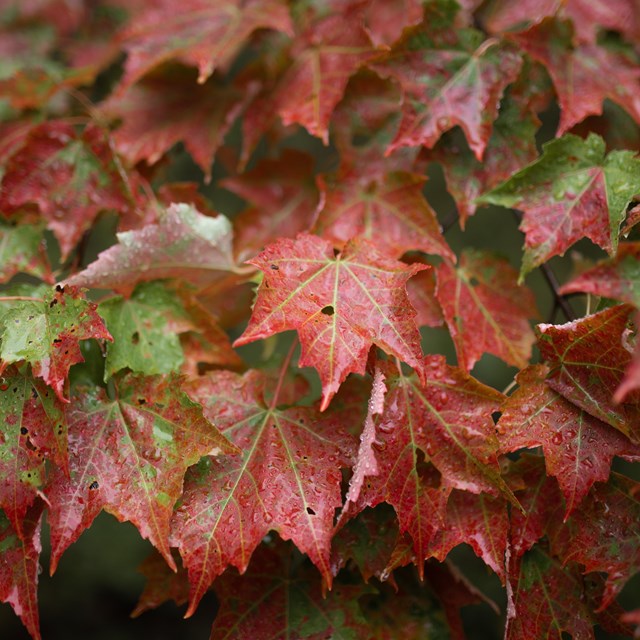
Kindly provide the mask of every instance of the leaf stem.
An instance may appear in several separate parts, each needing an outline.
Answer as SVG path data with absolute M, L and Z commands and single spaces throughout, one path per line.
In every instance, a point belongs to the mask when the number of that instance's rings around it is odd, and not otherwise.
M 555 305 L 561 309 L 567 320 L 571 321 L 575 319 L 576 316 L 567 299 L 559 293 L 559 284 L 555 275 L 551 268 L 546 264 L 540 265 L 540 269 L 545 279 L 551 290 L 554 300 Z
M 272 410 L 276 408 L 277 404 L 278 397 L 284 381 L 285 375 L 288 369 L 295 350 L 297 346 L 298 340 L 295 338 L 285 358 L 281 367 L 277 384 L 276 388 L 274 392 L 272 400 L 269 408 Z
M 31 301 L 44 303 L 46 301 L 43 299 L 38 297 L 24 296 L 0 296 L 0 302 L 11 301 Z

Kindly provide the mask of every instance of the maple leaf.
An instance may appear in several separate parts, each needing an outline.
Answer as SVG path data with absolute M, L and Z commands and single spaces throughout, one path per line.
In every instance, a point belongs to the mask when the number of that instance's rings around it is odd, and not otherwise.
M 342 97 L 349 78 L 358 68 L 377 54 L 363 26 L 359 11 L 346 10 L 342 14 L 330 15 L 318 21 L 294 41 L 291 53 L 294 62 L 279 83 L 273 95 L 273 105 L 285 125 L 297 123 L 306 128 L 311 134 L 319 137 L 328 145 L 328 124 L 334 109 Z
M 206 459 L 188 472 L 182 498 L 173 520 L 172 544 L 179 548 L 191 582 L 190 603 L 187 615 L 191 615 L 213 580 L 231 564 L 244 571 L 254 550 L 269 530 L 276 530 L 284 539 L 291 539 L 301 551 L 305 552 L 322 573 L 327 583 L 331 584 L 330 551 L 334 510 L 340 506 L 341 466 L 350 466 L 354 440 L 331 412 L 322 415 L 313 407 L 278 408 L 274 403 L 287 401 L 276 397 L 270 404 L 265 396 L 270 381 L 257 371 L 249 371 L 243 376 L 222 370 L 192 381 L 188 387 L 190 395 L 203 404 L 205 413 L 243 452 L 242 458 Z
M 409 280 L 407 284 L 407 290 L 411 304 L 416 309 L 416 321 L 419 327 L 423 326 L 438 327 L 444 325 L 444 320 L 441 307 L 436 298 L 436 283 L 435 272 L 432 268 L 418 273 Z
M 481 163 L 468 149 L 461 130 L 456 129 L 444 135 L 438 144 L 427 156 L 428 160 L 438 162 L 442 165 L 448 190 L 456 202 L 460 224 L 463 229 L 468 218 L 475 214 L 477 205 L 474 200 L 480 195 L 508 178 L 515 172 L 536 159 L 537 155 L 535 135 L 540 123 L 532 107 L 513 90 L 507 93 L 501 102 L 499 111 Z M 522 75 L 531 83 L 533 74 Z
M 466 491 L 453 491 L 448 501 L 443 525 L 437 531 L 429 544 L 428 556 L 434 557 L 442 562 L 453 548 L 462 543 L 468 543 L 473 550 L 498 576 L 503 583 L 506 577 L 505 566 L 505 558 L 509 527 L 509 519 L 505 501 L 500 498 L 493 498 L 484 494 L 475 495 Z
M 314 164 L 312 156 L 293 149 L 284 149 L 280 157 L 276 159 L 263 159 L 251 170 L 239 175 L 225 178 L 220 181 L 220 185 L 248 201 L 252 205 L 240 213 L 234 220 L 234 245 L 238 260 L 246 259 L 254 256 L 267 245 L 281 237 L 294 237 L 299 233 L 310 229 L 315 219 L 320 200 L 320 196 L 313 173 Z
M 372 0 L 363 7 L 363 15 L 365 28 L 373 43 L 378 46 L 392 44 L 399 39 L 405 29 L 418 24 L 422 21 L 424 12 L 423 3 L 418 0 L 396 0 L 392 2 L 385 0 Z
M 279 0 L 251 0 L 244 2 L 233 0 L 212 3 L 207 0 L 187 0 L 177 5 L 169 0 L 159 0 L 134 17 L 121 33 L 120 38 L 128 55 L 125 65 L 125 71 L 118 88 L 119 93 L 123 92 L 154 68 L 169 61 L 178 61 L 188 66 L 195 66 L 198 70 L 198 83 L 204 83 L 217 67 L 225 68 L 231 63 L 251 34 L 257 29 L 268 28 L 292 34 L 292 26 L 287 6 Z
M 178 370 L 183 363 L 184 357 L 178 334 L 193 328 L 187 313 L 176 297 L 160 283 L 152 282 L 139 285 L 128 300 L 121 297 L 112 298 L 100 304 L 99 311 L 115 341 L 108 345 L 105 366 L 105 378 L 127 367 L 135 373 L 150 375 Z
M 79 341 L 91 338 L 113 340 L 96 310 L 96 305 L 84 299 L 78 288 L 72 286 L 62 287 L 58 286 L 44 299 L 17 300 L 0 318 L 0 358 L 3 368 L 9 364 L 24 361 L 31 363 L 34 375 L 43 379 L 55 392 L 58 397 L 64 401 L 64 384 L 71 366 L 84 360 L 80 350 Z
M 37 587 L 39 571 L 39 558 L 41 550 L 40 534 L 41 518 L 43 507 L 42 501 L 38 501 L 30 509 L 23 518 L 21 526 L 21 536 L 13 527 L 10 520 L 0 510 L 0 601 L 9 603 L 15 612 L 21 619 L 33 640 L 41 640 L 37 599 Z
M 512 3 L 505 0 L 495 0 L 481 18 L 484 24 L 491 32 L 502 32 L 517 29 L 526 24 L 537 24 L 546 18 L 555 16 L 568 18 L 572 21 L 578 41 L 582 42 L 595 43 L 598 29 L 619 31 L 625 33 L 631 33 L 637 26 L 635 7 L 632 0 L 563 0 L 527 0 L 516 3 Z
M 619 432 L 571 403 L 544 383 L 549 370 L 543 365 L 534 365 L 519 373 L 516 379 L 520 387 L 505 403 L 497 428 L 502 450 L 508 452 L 539 446 L 543 448 L 548 474 L 557 479 L 566 501 L 565 521 L 580 504 L 594 483 L 606 481 L 609 476 L 612 459 L 617 456 L 640 460 L 640 446 L 633 444 Z
M 198 85 L 192 75 L 179 68 L 148 76 L 130 88 L 122 95 L 114 95 L 100 106 L 101 113 L 110 118 L 121 119 L 122 123 L 113 134 L 116 148 L 132 165 L 144 159 L 149 164 L 155 164 L 175 144 L 181 141 L 205 175 L 205 179 L 210 179 L 210 171 L 214 156 L 234 121 L 253 95 L 249 87 L 242 93 L 236 89 L 211 81 Z
M 99 254 L 98 258 L 85 269 L 67 279 L 70 284 L 86 287 L 112 288 L 128 294 L 139 282 L 165 278 L 178 278 L 197 285 L 202 285 L 212 281 L 224 271 L 233 271 L 235 267 L 232 248 L 232 228 L 227 218 L 222 215 L 214 218 L 203 215 L 192 206 L 185 204 L 172 204 L 158 223 L 149 224 L 138 230 L 118 233 L 118 243 Z
M 142 378 L 127 376 L 118 380 L 119 398 L 111 401 L 102 389 L 78 389 L 67 411 L 69 438 L 69 478 L 56 470 L 47 492 L 51 533 L 51 571 L 54 571 L 63 552 L 92 522 L 101 510 L 105 509 L 122 521 L 129 520 L 138 528 L 142 536 L 149 539 L 171 567 L 175 569 L 168 543 L 170 520 L 175 502 L 181 494 L 184 474 L 187 468 L 205 455 L 233 454 L 239 451 L 202 415 L 202 408 L 190 400 L 180 389 L 180 379 L 176 376 Z
M 452 487 L 471 492 L 503 493 L 513 500 L 513 496 L 502 479 L 497 458 L 498 444 L 491 415 L 503 401 L 500 393 L 476 381 L 460 369 L 446 365 L 442 356 L 427 356 L 425 360 L 426 382 L 423 387 L 416 379 L 386 367 L 373 396 L 345 506 L 339 520 L 340 525 L 367 507 L 386 502 L 393 506 L 398 516 L 401 532 L 409 531 L 418 562 L 429 556 L 430 542 L 444 523 L 447 499 Z M 382 401 L 382 383 L 388 388 Z
M 565 631 L 577 640 L 594 640 L 592 615 L 583 595 L 583 582 L 574 564 L 564 567 L 540 547 L 536 546 L 521 558 L 511 562 L 509 579 L 512 591 L 509 597 L 505 640 L 528 640 L 532 638 L 545 638 L 549 640 L 561 640 Z
M 399 147 L 422 145 L 433 147 L 443 133 L 457 125 L 461 127 L 476 158 L 481 161 L 491 133 L 499 102 L 506 87 L 517 78 L 523 60 L 512 46 L 496 40 L 485 40 L 480 32 L 469 29 L 453 30 L 451 21 L 454 4 L 435 3 L 428 8 L 424 24 L 429 26 L 410 33 L 400 45 L 396 46 L 388 58 L 380 62 L 373 62 L 369 66 L 384 78 L 395 78 L 400 84 L 404 93 L 403 116 L 398 133 L 388 149 L 392 151 Z
M 53 460 L 63 469 L 67 469 L 67 431 L 63 405 L 53 392 L 40 382 L 19 372 L 14 366 L 4 372 L 0 386 L 0 413 L 2 426 L 0 426 L 0 506 L 16 531 L 21 535 L 23 518 L 37 497 L 39 488 L 45 483 L 45 458 Z
M 414 319 L 415 313 L 407 297 L 405 283 L 412 275 L 426 268 L 421 264 L 406 265 L 383 254 L 372 244 L 363 240 L 350 241 L 337 257 L 330 242 L 315 236 L 300 233 L 296 240 L 282 239 L 271 245 L 249 262 L 264 272 L 264 279 L 259 289 L 249 324 L 243 334 L 234 342 L 235 347 L 287 330 L 297 329 L 301 345 L 300 366 L 313 366 L 319 373 L 323 388 L 321 411 L 325 409 L 349 372 L 364 373 L 368 351 L 373 344 L 403 360 L 418 370 L 422 369 L 420 338 Z
M 37 277 L 51 284 L 54 282 L 46 250 L 41 227 L 25 224 L 17 226 L 0 225 L 0 280 L 5 283 L 18 273 L 26 273 Z
M 139 565 L 138 570 L 145 578 L 145 585 L 135 608 L 130 615 L 133 619 L 145 612 L 156 608 L 172 599 L 178 606 L 185 604 L 188 600 L 189 590 L 189 584 L 186 570 L 181 566 L 179 554 L 175 551 L 172 556 L 177 567 L 177 571 L 173 571 L 162 556 L 155 551 Z
M 561 287 L 558 292 L 562 295 L 573 293 L 582 292 L 614 299 L 640 307 L 640 242 L 626 242 L 619 245 L 617 253 L 613 258 L 601 261 L 593 267 L 585 271 Z
M 410 250 L 418 250 L 455 260 L 455 256 L 442 236 L 435 213 L 422 194 L 425 177 L 403 172 L 395 172 L 373 179 L 365 167 L 361 167 L 359 175 L 351 176 L 338 175 L 325 177 L 321 183 L 324 198 L 314 230 L 338 247 L 343 247 L 350 239 L 358 237 L 376 241 L 379 248 L 396 257 Z M 380 228 L 385 230 L 384 235 L 379 235 Z
M 625 55 L 597 44 L 582 44 L 572 48 L 572 31 L 569 24 L 552 19 L 547 19 L 523 33 L 514 34 L 509 36 L 535 60 L 543 64 L 548 71 L 557 93 L 561 112 L 557 135 L 562 135 L 589 115 L 602 113 L 604 99 L 607 98 L 618 104 L 640 123 L 640 102 L 637 97 L 640 75 L 640 66 Z
M 583 508 L 575 512 L 564 527 L 555 532 L 551 540 L 552 548 L 565 563 L 576 562 L 584 566 L 584 572 L 604 572 L 608 575 L 599 609 L 603 610 L 609 606 L 625 584 L 640 568 L 640 528 L 639 524 L 640 512 L 640 484 L 633 480 L 614 473 L 608 483 L 595 486 Z
M 628 305 L 618 305 L 587 317 L 561 325 L 542 324 L 537 326 L 539 333 L 538 344 L 542 356 L 548 364 L 551 371 L 547 381 L 548 385 L 568 400 L 593 416 L 614 427 L 630 438 L 634 442 L 640 442 L 639 420 L 640 416 L 639 391 L 632 391 L 624 403 L 618 404 L 613 401 L 614 393 L 621 383 L 632 356 L 623 339 L 633 308 Z
M 461 254 L 457 268 L 444 260 L 436 269 L 437 288 L 436 296 L 442 308 L 443 314 L 455 345 L 458 361 L 461 367 L 471 370 L 483 353 L 490 353 L 499 357 L 509 364 L 520 367 L 526 366 L 530 356 L 535 337 L 527 319 L 533 315 L 537 315 L 535 301 L 531 290 L 517 285 L 517 273 L 506 260 L 484 251 L 467 249 Z
M 28 205 L 36 204 L 59 243 L 63 258 L 67 257 L 85 231 L 89 229 L 100 211 L 111 210 L 124 213 L 136 206 L 129 181 L 124 181 L 108 142 L 108 133 L 93 125 L 88 126 L 79 135 L 71 125 L 61 121 L 50 121 L 33 128 L 27 133 L 22 145 L 10 158 L 5 168 L 0 193 L 0 207 L 6 215 L 14 215 Z
M 525 212 L 519 228 L 526 234 L 521 277 L 553 256 L 562 255 L 574 243 L 585 236 L 612 255 L 616 253 L 619 228 L 631 199 L 640 189 L 640 160 L 631 151 L 613 151 L 605 156 L 604 140 L 593 133 L 585 140 L 570 134 L 544 144 L 542 157 L 518 172 L 507 181 L 477 199 L 479 203 L 514 207 Z
M 374 591 L 371 587 L 359 584 L 336 584 L 331 592 L 323 596 L 317 576 L 300 558 L 294 556 L 290 548 L 281 543 L 274 549 L 262 544 L 254 555 L 246 575 L 240 576 L 234 571 L 227 572 L 215 583 L 215 592 L 220 602 L 220 609 L 213 625 L 211 640 L 239 640 L 250 637 L 259 640 L 299 640 L 306 638 L 317 640 L 328 638 L 371 637 L 369 625 L 359 605 L 359 598 Z

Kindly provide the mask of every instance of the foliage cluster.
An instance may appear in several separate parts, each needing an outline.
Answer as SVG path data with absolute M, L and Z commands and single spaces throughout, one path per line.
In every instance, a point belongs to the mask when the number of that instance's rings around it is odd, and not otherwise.
M 640 221 L 640 16 L 632 0 L 424 0 L 32 0 L 0 3 L 0 280 L 0 600 L 10 604 L 35 640 L 40 638 L 37 595 L 43 513 L 49 522 L 52 573 L 64 552 L 103 510 L 133 524 L 158 552 L 142 567 L 148 579 L 136 614 L 174 598 L 192 613 L 211 588 L 220 603 L 210 638 L 464 638 L 463 607 L 490 600 L 452 550 L 468 545 L 504 588 L 506 639 L 593 638 L 596 632 L 633 636 L 640 609 L 624 611 L 617 598 L 640 565 L 640 347 L 637 343 L 640 245 L 635 225 Z M 500 206 L 505 220 L 517 215 L 524 240 L 519 273 L 505 256 L 444 239 L 487 214 L 487 206 Z M 594 261 L 579 259 L 561 287 L 552 268 L 575 243 L 590 241 L 602 255 Z M 457 213 L 437 212 L 425 196 L 426 176 L 440 170 Z M 489 357 L 505 362 L 513 382 L 504 392 L 489 385 L 477 363 Z M 543 324 L 530 283 L 539 273 L 547 280 L 555 305 Z M 201 180 L 180 183 L 187 153 Z M 448 359 L 432 327 L 451 337 Z

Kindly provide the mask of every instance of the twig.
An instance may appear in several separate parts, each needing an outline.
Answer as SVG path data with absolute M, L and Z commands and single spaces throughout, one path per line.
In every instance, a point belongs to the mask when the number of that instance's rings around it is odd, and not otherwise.
M 568 321 L 575 320 L 576 316 L 567 299 L 558 292 L 559 284 L 552 269 L 546 264 L 542 264 L 540 267 L 542 273 L 551 290 L 554 300 L 554 314 L 556 308 L 560 308 Z

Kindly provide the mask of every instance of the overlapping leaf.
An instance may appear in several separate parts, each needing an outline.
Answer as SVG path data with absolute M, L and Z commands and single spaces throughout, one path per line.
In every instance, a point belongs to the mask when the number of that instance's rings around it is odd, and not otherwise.
M 609 483 L 594 487 L 588 500 L 582 509 L 576 511 L 568 521 L 566 527 L 557 531 L 552 540 L 552 548 L 562 558 L 565 563 L 576 562 L 584 566 L 585 573 L 594 571 L 607 573 L 607 579 L 599 608 L 603 609 L 611 604 L 629 578 L 640 570 L 640 483 L 617 474 L 613 474 Z
M 5 283 L 18 273 L 26 273 L 37 277 L 52 284 L 53 279 L 49 262 L 45 249 L 43 238 L 43 229 L 32 225 L 23 224 L 15 227 L 0 225 L 0 280 Z
M 207 458 L 188 472 L 184 493 L 173 520 L 172 544 L 179 548 L 191 582 L 189 616 L 215 578 L 231 564 L 244 571 L 254 550 L 270 529 L 276 530 L 283 538 L 292 540 L 300 550 L 306 553 L 322 573 L 327 583 L 331 583 L 330 550 L 334 512 L 340 505 L 341 466 L 350 466 L 354 447 L 353 438 L 347 432 L 348 413 L 322 415 L 313 407 L 279 408 L 265 397 L 269 380 L 255 370 L 242 376 L 225 371 L 212 373 L 191 383 L 188 392 L 205 405 L 205 414 L 216 422 L 223 433 L 242 450 L 242 456 L 217 460 Z
M 403 117 L 398 133 L 389 150 L 404 146 L 424 145 L 432 148 L 443 133 L 457 125 L 463 129 L 470 147 L 478 160 L 482 160 L 497 114 L 497 107 L 506 87 L 517 78 L 521 65 L 521 57 L 513 47 L 495 40 L 484 41 L 482 34 L 472 30 L 452 30 L 452 16 L 457 7 L 454 3 L 441 2 L 430 5 L 425 18 L 426 28 L 410 34 L 390 55 L 388 59 L 369 65 L 384 78 L 394 78 L 399 82 L 404 92 Z
M 339 175 L 327 177 L 322 183 L 324 200 L 315 229 L 322 236 L 333 242 L 334 246 L 343 247 L 350 239 L 358 237 L 376 241 L 378 247 L 397 257 L 408 251 L 417 250 L 453 259 L 455 256 L 443 238 L 434 212 L 422 194 L 425 179 L 417 175 L 403 172 L 388 173 L 374 179 L 363 166 L 360 175 L 352 176 Z M 378 232 L 384 228 L 384 235 Z
M 455 488 L 474 493 L 504 494 L 513 497 L 501 477 L 497 458 L 498 444 L 491 415 L 501 403 L 502 394 L 476 381 L 461 370 L 447 365 L 441 356 L 427 356 L 426 361 L 427 382 L 423 387 L 415 378 L 387 368 L 384 383 L 387 389 L 383 404 L 377 399 L 372 403 L 362 439 L 356 467 L 340 522 L 344 522 L 367 507 L 386 502 L 393 506 L 398 516 L 401 532 L 409 531 L 419 562 L 429 555 L 430 543 L 445 521 L 445 509 L 450 491 Z M 470 528 L 463 534 L 472 538 L 474 533 Z
M 68 278 L 67 282 L 78 286 L 108 288 L 129 292 L 140 282 L 164 278 L 178 278 L 197 285 L 213 282 L 223 272 L 234 271 L 231 224 L 225 216 L 211 217 L 203 215 L 190 205 L 176 204 L 170 206 L 158 223 L 149 224 L 138 230 L 119 233 L 117 244 L 104 251 L 84 270 Z
M 34 640 L 41 640 L 37 596 L 37 589 L 39 570 L 39 558 L 41 550 L 40 531 L 43 502 L 39 501 L 23 517 L 20 536 L 13 527 L 10 520 L 0 510 L 0 601 L 9 603 L 21 620 Z
M 325 409 L 347 375 L 352 372 L 364 373 L 369 348 L 374 344 L 421 371 L 422 366 L 419 334 L 414 320 L 415 314 L 406 295 L 406 280 L 426 267 L 420 264 L 406 265 L 381 253 L 373 244 L 361 240 L 348 243 L 343 252 L 336 256 L 330 243 L 316 236 L 301 234 L 294 240 L 282 239 L 268 247 L 250 262 L 264 272 L 264 279 L 259 289 L 247 330 L 233 344 L 242 345 L 286 330 L 297 329 L 301 344 L 300 366 L 315 366 L 323 385 L 323 398 L 321 409 Z
M 561 112 L 557 135 L 562 135 L 589 115 L 602 113 L 604 99 L 609 99 L 624 108 L 640 124 L 640 103 L 637 97 L 637 92 L 640 85 L 640 66 L 629 57 L 619 52 L 608 50 L 605 46 L 593 44 L 572 45 L 572 30 L 568 24 L 552 19 L 547 19 L 525 32 L 511 36 L 532 58 L 545 66 L 555 86 Z
M 112 298 L 100 304 L 99 310 L 114 341 L 108 345 L 105 364 L 105 376 L 108 377 L 126 367 L 135 373 L 149 375 L 178 371 L 184 360 L 179 334 L 194 328 L 187 313 L 176 297 L 158 282 L 140 284 L 129 299 L 120 297 Z
M 497 426 L 501 447 L 506 453 L 520 449 L 541 446 L 543 450 L 548 474 L 556 478 L 565 497 L 566 507 L 565 519 L 578 507 L 594 483 L 607 481 L 614 455 L 640 460 L 640 446 L 633 444 L 622 434 L 565 399 L 544 382 L 549 369 L 542 365 L 534 365 L 519 373 L 516 379 L 520 386 L 502 408 L 502 415 Z
M 460 223 L 463 229 L 467 219 L 476 212 L 475 198 L 498 184 L 537 158 L 535 135 L 539 125 L 539 120 L 527 100 L 516 94 L 514 90 L 506 95 L 501 102 L 500 110 L 481 163 L 468 149 L 461 130 L 455 130 L 444 136 L 436 148 L 427 157 L 441 163 L 446 178 L 447 188 L 452 195 L 458 208 Z M 535 72 L 531 72 L 525 76 L 528 83 L 534 82 Z
M 240 175 L 223 179 L 220 184 L 249 202 L 250 206 L 234 219 L 234 243 L 238 260 L 253 257 L 259 251 L 279 237 L 294 237 L 299 233 L 310 229 L 315 219 L 320 197 L 313 174 L 313 158 L 307 154 L 291 149 L 285 149 L 278 159 L 263 159 L 255 168 Z
M 128 376 L 118 380 L 119 398 L 111 401 L 102 389 L 79 389 L 67 412 L 69 433 L 69 477 L 55 470 L 47 495 L 50 504 L 49 517 L 52 550 L 51 565 L 53 571 L 65 549 L 89 526 L 101 510 L 105 509 L 120 519 L 133 522 L 143 537 L 149 538 L 171 567 L 175 567 L 168 541 L 170 520 L 175 502 L 181 494 L 184 474 L 187 468 L 205 455 L 233 454 L 238 452 L 203 415 L 201 407 L 190 400 L 180 389 L 180 380 L 176 376 L 141 378 Z
M 55 235 L 66 258 L 86 230 L 90 228 L 99 212 L 105 210 L 112 210 L 123 213 L 137 206 L 130 182 L 124 179 L 110 148 L 106 132 L 95 126 L 89 126 L 79 135 L 70 124 L 60 121 L 51 121 L 33 128 L 28 134 L 20 149 L 13 154 L 6 166 L 0 192 L 0 209 L 7 214 L 14 214 L 29 205 L 37 205 L 49 228 Z
M 516 559 L 511 563 L 509 579 L 512 591 L 509 604 L 505 640 L 528 640 L 532 638 L 544 638 L 550 640 L 562 640 L 564 632 L 570 633 L 575 640 L 591 640 L 595 638 L 593 630 L 593 617 L 584 597 L 582 578 L 574 565 L 563 567 L 561 563 L 537 545 L 520 559 Z
M 298 557 L 294 556 L 290 547 L 280 544 L 275 549 L 263 544 L 255 554 L 245 575 L 239 577 L 236 572 L 229 571 L 216 582 L 215 591 L 221 603 L 220 610 L 213 624 L 211 640 L 241 640 L 248 637 L 276 640 L 300 640 L 307 637 L 313 640 L 330 637 L 341 638 L 372 637 L 368 622 L 359 606 L 359 598 L 373 592 L 372 588 L 360 584 L 348 585 L 336 585 L 324 598 L 316 573 Z
M 376 53 L 362 24 L 362 19 L 358 10 L 348 10 L 341 14 L 331 15 L 321 19 L 295 41 L 292 50 L 293 64 L 276 88 L 273 98 L 275 107 L 285 125 L 297 123 L 303 126 L 313 135 L 320 137 L 324 143 L 328 144 L 328 126 L 333 110 L 342 97 L 349 79 L 363 63 L 373 58 Z
M 436 296 L 442 308 L 443 314 L 455 345 L 459 364 L 470 371 L 483 353 L 492 353 L 513 366 L 524 367 L 528 361 L 535 338 L 528 321 L 529 317 L 535 316 L 535 298 L 528 288 L 517 286 L 517 273 L 506 260 L 483 251 L 467 250 L 461 255 L 457 268 L 444 260 L 436 270 L 437 280 Z
M 632 0 L 526 0 L 515 3 L 504 0 L 493 0 L 483 18 L 483 23 L 492 31 L 507 31 L 533 23 L 537 24 L 545 18 L 555 16 L 572 19 L 577 39 L 582 42 L 594 43 L 599 30 L 614 30 L 629 34 L 634 33 L 638 26 L 635 6 Z
M 36 498 L 38 490 L 45 484 L 45 459 L 50 459 L 62 468 L 67 469 L 67 427 L 62 404 L 52 391 L 39 381 L 21 373 L 13 366 L 4 372 L 0 386 L 0 506 L 16 531 L 20 533 L 25 514 Z
M 542 157 L 513 176 L 507 181 L 482 196 L 478 201 L 520 209 L 525 213 L 520 228 L 525 234 L 525 252 L 522 268 L 522 276 L 554 256 L 563 255 L 570 246 L 585 236 L 613 255 L 617 249 L 619 228 L 631 199 L 640 189 L 640 160 L 631 151 L 613 151 L 605 156 L 604 140 L 593 133 L 585 140 L 569 134 L 545 144 Z
M 44 299 L 17 300 L 0 318 L 0 358 L 4 368 L 7 364 L 25 361 L 31 364 L 35 376 L 43 379 L 55 392 L 60 399 L 64 400 L 64 386 L 71 365 L 84 361 L 78 342 L 91 338 L 113 340 L 96 310 L 96 305 L 87 301 L 75 286 L 62 287 L 58 286 Z
M 115 147 L 132 165 L 144 159 L 148 164 L 155 164 L 176 142 L 183 142 L 187 150 L 208 178 L 214 156 L 235 119 L 252 95 L 250 90 L 242 92 L 212 81 L 199 85 L 194 76 L 179 68 L 163 74 L 155 74 L 145 78 L 129 89 L 124 95 L 113 96 L 101 105 L 101 111 L 109 117 L 121 119 L 122 124 L 114 133 Z
M 217 67 L 228 67 L 249 37 L 256 29 L 269 28 L 292 34 L 292 26 L 287 6 L 279 0 L 251 0 L 244 2 L 233 0 L 212 3 L 207 0 L 187 0 L 177 5 L 170 0 L 159 0 L 135 17 L 122 32 L 121 38 L 128 55 L 125 65 L 125 72 L 120 84 L 120 92 L 125 90 L 154 68 L 169 61 L 178 61 L 198 68 L 198 82 L 204 83 Z
M 605 260 L 600 262 L 592 268 L 588 269 L 561 287 L 559 291 L 562 295 L 579 292 L 583 292 L 610 298 L 640 307 L 640 242 L 626 242 L 619 245 L 616 255 L 611 259 Z
M 628 394 L 625 402 L 618 404 L 612 399 L 622 380 L 632 357 L 631 350 L 623 339 L 633 308 L 627 305 L 618 305 L 587 317 L 561 325 L 542 324 L 538 326 L 539 334 L 538 343 L 541 353 L 551 370 L 547 382 L 551 388 L 591 415 L 616 428 L 635 442 L 640 442 L 640 392 L 634 390 Z

